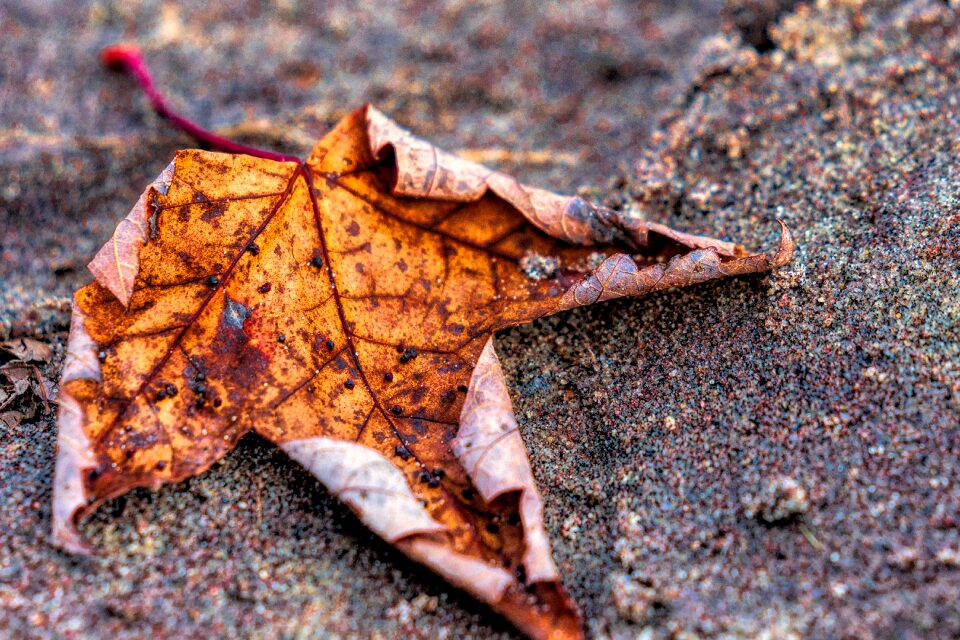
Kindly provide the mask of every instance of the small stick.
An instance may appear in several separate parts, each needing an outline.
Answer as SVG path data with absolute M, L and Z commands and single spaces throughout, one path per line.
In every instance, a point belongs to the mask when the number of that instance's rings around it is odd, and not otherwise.
M 161 117 L 169 121 L 178 129 L 192 137 L 202 145 L 209 149 L 228 153 L 243 154 L 275 161 L 302 163 L 300 158 L 243 145 L 216 134 L 202 127 L 171 109 L 167 104 L 163 94 L 157 89 L 141 52 L 134 44 L 119 44 L 104 48 L 100 54 L 101 61 L 106 67 L 126 72 L 132 75 L 140 88 L 148 98 L 153 109 Z

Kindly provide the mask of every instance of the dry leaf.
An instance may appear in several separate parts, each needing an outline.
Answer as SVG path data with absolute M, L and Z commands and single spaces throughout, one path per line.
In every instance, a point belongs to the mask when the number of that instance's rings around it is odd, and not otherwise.
M 53 384 L 43 376 L 37 366 L 28 362 L 16 360 L 0 365 L 0 421 L 10 428 L 19 426 L 23 421 L 33 418 L 37 413 L 38 408 L 42 405 L 44 412 L 49 412 Z
M 62 385 L 53 517 L 54 541 L 68 551 L 88 551 L 76 528 L 77 521 L 105 500 L 135 488 L 179 481 L 205 471 L 251 430 L 275 443 L 308 469 L 382 538 L 496 609 L 532 638 L 581 638 L 579 613 L 559 580 L 542 517 L 543 510 L 491 340 L 495 331 L 580 305 L 696 283 L 721 276 L 764 271 L 789 261 L 793 245 L 785 230 L 776 256 L 748 255 L 736 245 L 678 232 L 585 201 L 523 186 L 509 176 L 450 155 L 409 134 L 370 106 L 351 114 L 318 143 L 306 163 L 197 151 L 182 151 L 149 188 L 90 266 L 98 281 L 77 292 Z M 549 256 L 556 264 L 549 277 L 529 278 L 521 264 L 530 255 Z M 587 270 L 592 252 L 608 256 L 593 273 Z
M 0 344 L 0 351 L 7 353 L 13 358 L 26 362 L 40 363 L 49 361 L 53 356 L 53 349 L 50 345 L 28 337 L 22 337 L 15 339 L 6 341 Z

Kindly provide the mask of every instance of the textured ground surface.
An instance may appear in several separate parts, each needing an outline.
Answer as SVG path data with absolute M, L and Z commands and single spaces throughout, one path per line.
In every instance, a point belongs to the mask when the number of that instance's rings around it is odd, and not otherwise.
M 547 509 L 547 523 L 566 584 L 581 604 L 594 637 L 955 637 L 960 635 L 960 230 L 960 12 L 948 2 L 821 2 L 811 7 L 756 0 L 736 3 L 570 3 L 404 3 L 365 11 L 338 4 L 321 11 L 287 0 L 262 13 L 241 2 L 221 14 L 157 3 L 3 3 L 0 19 L 0 335 L 38 335 L 58 351 L 43 373 L 57 378 L 65 335 L 64 296 L 89 278 L 82 267 L 176 148 L 190 144 L 148 114 L 129 82 L 97 68 L 97 48 L 123 37 L 141 44 L 177 105 L 209 125 L 258 144 L 300 153 L 338 117 L 367 99 L 426 137 L 539 184 L 569 191 L 582 187 L 611 205 L 644 207 L 653 218 L 685 229 L 734 237 L 754 248 L 773 246 L 776 215 L 796 230 L 797 261 L 780 272 L 571 312 L 500 336 L 498 344 Z M 23 637 L 345 636 L 512 637 L 509 628 L 380 542 L 281 453 L 252 437 L 203 477 L 153 493 L 140 491 L 104 506 L 83 528 L 102 556 L 77 561 L 46 546 L 55 425 L 42 413 L 0 432 L 0 635 Z

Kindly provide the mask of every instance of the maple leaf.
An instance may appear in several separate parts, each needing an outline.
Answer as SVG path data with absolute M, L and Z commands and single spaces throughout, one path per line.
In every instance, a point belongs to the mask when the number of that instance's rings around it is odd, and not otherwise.
M 182 150 L 145 192 L 89 266 L 97 281 L 77 291 L 62 378 L 53 513 L 53 541 L 67 551 L 90 552 L 75 526 L 102 502 L 137 487 L 154 487 L 199 475 L 252 430 L 279 446 L 345 502 L 368 527 L 407 555 L 491 606 L 533 638 L 578 638 L 583 634 L 577 608 L 561 584 L 542 517 L 543 509 L 493 345 L 495 331 L 585 304 L 697 283 L 723 276 L 764 271 L 788 262 L 794 246 L 785 228 L 776 255 L 749 254 L 734 244 L 683 233 L 636 217 L 520 184 L 514 178 L 445 153 L 406 131 L 369 105 L 344 118 L 302 161 L 242 147 L 243 154 Z M 539 256 L 549 269 L 531 269 L 531 260 Z M 604 259 L 592 270 L 598 250 Z

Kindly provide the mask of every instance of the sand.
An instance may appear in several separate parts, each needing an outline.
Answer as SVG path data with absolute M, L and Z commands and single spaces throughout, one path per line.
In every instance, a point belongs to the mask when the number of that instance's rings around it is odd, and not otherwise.
M 261 11 L 240 2 L 228 11 L 154 3 L 4 3 L 0 19 L 0 336 L 36 335 L 57 349 L 42 374 L 56 381 L 63 354 L 69 292 L 90 279 L 83 267 L 153 176 L 187 141 L 151 114 L 128 80 L 99 69 L 95 53 L 120 38 L 140 44 L 175 105 L 210 126 L 255 144 L 301 154 L 337 119 L 368 99 L 422 136 L 542 186 L 584 193 L 613 206 L 639 207 L 651 218 L 690 231 L 727 236 L 758 250 L 775 246 L 777 216 L 793 228 L 799 246 L 795 262 L 780 271 L 569 312 L 498 336 L 498 346 L 545 503 L 547 524 L 565 583 L 583 608 L 590 637 L 948 638 L 960 635 L 960 100 L 960 10 L 955 3 L 825 1 L 804 5 L 776 1 L 613 3 L 423 3 L 357 8 L 340 2 L 321 9 L 288 0 Z M 47 545 L 55 423 L 44 411 L 0 433 L 0 637 L 516 637 L 510 626 L 383 544 L 281 452 L 252 436 L 203 477 L 153 492 L 138 491 L 103 506 L 82 528 L 100 553 L 93 559 L 70 558 Z

